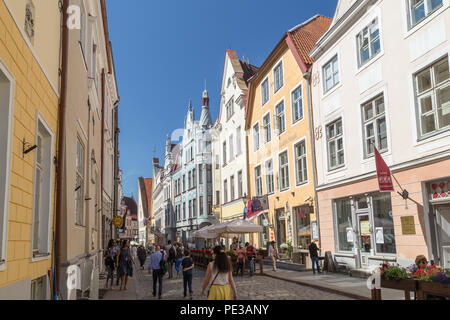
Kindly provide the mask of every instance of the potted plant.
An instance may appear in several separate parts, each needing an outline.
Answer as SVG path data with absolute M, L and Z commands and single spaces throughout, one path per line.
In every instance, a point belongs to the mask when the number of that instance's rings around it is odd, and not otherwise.
M 415 291 L 417 287 L 416 281 L 410 277 L 410 274 L 406 268 L 401 267 L 397 265 L 390 265 L 387 261 L 380 267 L 381 277 L 381 287 L 407 291 Z

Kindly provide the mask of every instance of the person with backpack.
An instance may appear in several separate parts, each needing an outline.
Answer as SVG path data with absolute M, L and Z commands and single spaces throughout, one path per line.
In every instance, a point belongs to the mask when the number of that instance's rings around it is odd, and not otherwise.
M 213 261 L 208 264 L 206 274 L 203 282 L 200 296 L 203 297 L 204 292 L 208 285 L 210 288 L 207 295 L 208 300 L 232 300 L 232 298 L 237 301 L 237 292 L 235 283 L 233 278 L 231 261 L 229 260 L 227 255 L 221 246 L 216 246 L 213 251 L 212 255 Z
M 187 287 L 189 287 L 190 300 L 191 299 L 192 299 L 193 290 L 192 289 L 192 280 L 193 274 L 192 270 L 195 266 L 193 259 L 190 257 L 190 253 L 187 249 L 184 253 L 184 258 L 183 258 L 181 263 L 183 274 L 184 299 L 185 298 L 187 297 Z
M 176 258 L 176 251 L 174 246 L 172 245 L 170 239 L 168 242 L 168 257 L 167 261 L 168 263 L 169 279 L 173 279 L 173 268 Z
M 148 273 L 152 273 L 153 281 L 153 297 L 156 297 L 156 293 L 157 283 L 159 283 L 158 299 L 161 299 L 162 295 L 162 283 L 164 272 L 164 264 L 167 269 L 167 264 L 164 259 L 161 251 L 160 246 L 156 246 L 154 252 L 150 255 L 150 259 L 148 267 Z
M 246 245 L 246 249 L 247 259 L 249 263 L 250 275 L 251 278 L 254 274 L 254 266 L 256 255 L 256 250 L 254 246 L 250 243 L 247 242 Z
M 146 260 L 147 254 L 145 248 L 144 249 L 143 245 L 140 245 L 137 251 L 137 255 L 139 259 L 140 263 L 141 269 L 144 270 L 144 265 Z
M 108 243 L 108 247 L 104 252 L 105 264 L 107 271 L 107 277 L 105 287 L 107 290 L 108 286 L 108 282 L 110 278 L 111 280 L 111 288 L 113 288 L 114 271 L 115 267 L 115 263 L 114 259 L 115 255 L 115 249 L 114 251 L 115 245 L 115 241 L 111 238 Z
M 180 268 L 183 257 L 183 252 L 181 246 L 181 244 L 177 243 L 176 244 L 176 253 L 175 268 L 177 272 L 177 279 L 179 276 Z

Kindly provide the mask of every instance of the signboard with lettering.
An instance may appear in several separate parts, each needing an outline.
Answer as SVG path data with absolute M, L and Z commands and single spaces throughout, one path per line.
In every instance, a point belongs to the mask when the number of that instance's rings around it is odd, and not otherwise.
M 405 216 L 401 218 L 402 234 L 405 235 L 414 235 L 416 234 L 415 227 L 414 216 Z

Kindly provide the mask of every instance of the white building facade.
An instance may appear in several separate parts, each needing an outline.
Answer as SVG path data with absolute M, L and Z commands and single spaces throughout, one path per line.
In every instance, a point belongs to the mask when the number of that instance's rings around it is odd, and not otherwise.
M 450 267 L 450 77 L 449 73 L 450 31 L 449 0 L 396 1 L 362 0 L 340 0 L 331 27 L 319 41 L 310 54 L 315 60 L 311 75 L 311 85 L 317 167 L 320 238 L 322 251 L 332 251 L 338 261 L 352 268 L 367 268 L 388 260 L 407 266 L 414 263 L 415 256 L 423 254 L 441 266 Z M 394 192 L 379 192 L 374 155 L 374 146 L 378 149 L 398 183 L 394 182 Z M 407 201 L 396 192 L 409 191 Z

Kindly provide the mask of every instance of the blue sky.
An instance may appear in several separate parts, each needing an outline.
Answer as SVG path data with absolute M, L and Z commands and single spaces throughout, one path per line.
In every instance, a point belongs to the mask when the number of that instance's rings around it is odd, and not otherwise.
M 123 171 L 123 185 L 124 195 L 137 197 L 137 180 L 139 176 L 152 177 L 152 158 L 157 157 L 164 163 L 165 137 L 177 128 L 182 128 L 189 99 L 192 99 L 197 121 L 201 112 L 201 96 L 206 78 L 211 102 L 211 115 L 214 122 L 218 115 L 221 80 L 225 49 L 230 48 L 236 50 L 239 57 L 247 56 L 251 64 L 260 66 L 286 31 L 318 13 L 329 17 L 333 16 L 337 0 L 322 0 L 318 1 L 300 0 L 151 0 L 107 0 L 110 37 L 113 49 L 119 93 L 122 99 L 119 112 L 120 142 L 120 167 Z

